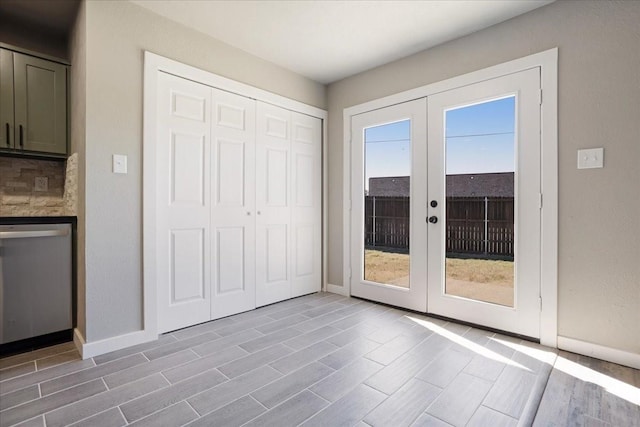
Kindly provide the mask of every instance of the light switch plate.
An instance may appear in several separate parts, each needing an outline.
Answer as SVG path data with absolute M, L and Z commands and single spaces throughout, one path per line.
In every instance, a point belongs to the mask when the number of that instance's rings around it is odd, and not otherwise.
M 114 154 L 113 157 L 113 173 L 122 174 L 126 174 L 127 172 L 127 156 L 125 155 L 120 155 Z
M 34 187 L 34 191 L 39 192 L 43 192 L 48 191 L 48 177 L 35 177 Z
M 599 168 L 603 168 L 604 148 L 595 148 L 593 149 L 584 149 L 578 150 L 578 160 L 577 165 L 578 169 Z

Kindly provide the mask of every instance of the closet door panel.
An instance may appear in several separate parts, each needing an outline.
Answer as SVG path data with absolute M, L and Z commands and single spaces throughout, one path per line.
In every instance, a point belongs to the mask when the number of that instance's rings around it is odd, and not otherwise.
M 292 297 L 320 291 L 321 287 L 321 156 L 321 120 L 316 118 L 293 112 L 292 120 L 291 166 L 292 174 L 291 239 L 292 255 L 291 271 L 292 285 Z
M 205 241 L 203 229 L 198 229 L 172 230 L 171 235 L 171 303 L 175 305 L 185 302 L 202 300 L 206 293 L 205 288 L 207 285 L 205 282 L 203 264 L 204 266 L 204 251 Z
M 209 87 L 160 72 L 158 92 L 157 167 L 156 185 L 157 197 L 156 208 L 157 272 L 159 332 L 166 332 L 210 320 L 211 314 L 210 270 L 208 262 L 210 249 L 209 239 L 210 182 L 210 125 L 211 91 Z
M 291 248 L 290 244 L 291 236 L 290 230 L 291 212 L 291 173 L 290 169 L 291 157 L 291 112 L 268 104 L 257 102 L 256 177 L 256 282 L 256 305 L 261 306 L 292 297 L 291 286 L 290 266 Z
M 211 183 L 212 195 L 211 222 L 213 230 L 211 235 L 212 249 L 211 267 L 212 271 L 212 318 L 218 318 L 245 311 L 255 308 L 255 179 L 255 101 L 251 99 L 213 88 L 212 138 L 213 142 L 212 153 L 212 174 Z
M 265 254 L 267 267 L 265 281 L 266 285 L 276 284 L 287 280 L 288 276 L 288 231 L 288 225 L 284 224 L 265 225 L 265 237 L 266 249 Z
M 244 241 L 245 227 L 239 226 L 235 227 L 218 227 L 216 239 L 217 243 L 216 254 L 217 252 L 217 262 L 214 268 L 217 273 L 216 281 L 217 287 L 215 291 L 216 297 L 223 297 L 228 293 L 242 292 L 245 288 L 245 245 Z

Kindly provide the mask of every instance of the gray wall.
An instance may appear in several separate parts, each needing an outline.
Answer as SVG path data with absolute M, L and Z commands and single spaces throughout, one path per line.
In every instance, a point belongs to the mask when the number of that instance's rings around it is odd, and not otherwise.
M 36 24 L 23 21 L 0 13 L 0 41 L 8 44 L 35 52 L 51 56 L 65 60 L 69 59 L 67 44 L 67 39 L 64 34 L 44 29 Z
M 640 2 L 626 1 L 559 1 L 552 4 L 462 38 L 332 84 L 328 87 L 329 125 L 329 283 L 342 285 L 343 149 L 343 109 L 367 101 L 431 83 L 559 46 L 559 335 L 640 354 L 640 166 Z M 576 170 L 577 148 L 605 147 L 605 169 Z
M 90 342 L 138 330 L 142 328 L 142 125 L 143 51 L 147 50 L 321 108 L 326 108 L 325 87 L 291 72 L 161 17 L 129 2 L 113 1 L 91 1 L 86 3 L 87 52 L 86 87 L 86 189 L 85 193 L 86 321 L 85 339 Z M 111 157 L 114 153 L 128 155 L 128 175 L 111 174 Z
M 86 336 L 86 320 L 85 303 L 86 295 L 85 266 L 85 195 L 86 191 L 85 180 L 86 169 L 85 160 L 86 126 L 86 70 L 87 44 L 86 3 L 81 1 L 75 22 L 69 38 L 69 52 L 71 65 L 70 69 L 69 102 L 70 123 L 69 136 L 71 153 L 78 153 L 78 174 L 77 215 L 78 219 L 77 236 L 77 285 L 78 289 L 77 296 L 77 327 L 85 338 Z

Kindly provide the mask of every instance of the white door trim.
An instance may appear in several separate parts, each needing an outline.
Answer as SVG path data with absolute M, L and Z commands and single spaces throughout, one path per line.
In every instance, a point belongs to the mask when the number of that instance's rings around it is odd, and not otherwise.
M 503 76 L 535 67 L 541 67 L 541 83 L 543 98 L 541 108 L 541 162 L 542 190 L 543 198 L 541 244 L 541 296 L 542 300 L 540 332 L 540 342 L 545 345 L 556 348 L 558 339 L 557 322 L 558 207 L 558 156 L 557 87 L 558 47 L 487 68 L 371 101 L 347 108 L 343 111 L 343 207 L 343 287 L 331 286 L 329 290 L 346 295 L 350 294 L 349 282 L 351 225 L 350 221 L 351 189 L 351 158 L 350 154 L 351 126 L 351 117 L 357 114 L 424 97 L 470 84 Z
M 157 308 L 156 241 L 155 237 L 156 223 L 155 207 L 156 203 L 156 149 L 155 144 L 157 128 L 156 123 L 158 73 L 162 71 L 171 74 L 216 88 L 311 116 L 322 120 L 323 138 L 322 142 L 323 158 L 322 171 L 323 175 L 322 180 L 326 184 L 326 123 L 328 114 L 325 110 L 297 101 L 184 64 L 148 51 L 144 51 L 143 96 L 143 298 L 143 328 L 136 341 L 128 344 L 132 345 L 157 339 L 158 333 Z M 322 235 L 323 255 L 326 250 L 326 210 L 327 202 L 326 187 L 322 185 L 323 227 Z M 322 272 L 326 272 L 326 257 L 323 256 Z M 322 274 L 323 289 L 326 289 L 326 274 Z M 112 350 L 105 348 L 104 352 Z

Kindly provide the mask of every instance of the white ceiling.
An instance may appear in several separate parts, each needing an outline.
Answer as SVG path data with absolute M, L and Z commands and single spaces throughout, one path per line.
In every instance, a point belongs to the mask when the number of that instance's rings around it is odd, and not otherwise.
M 322 83 L 329 83 L 395 60 L 501 22 L 552 2 L 554 0 L 464 0 L 442 1 L 431 0 L 395 1 L 314 1 L 310 0 L 276 1 L 132 0 L 137 4 L 156 13 L 195 29 L 233 46 Z

